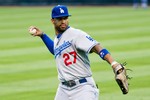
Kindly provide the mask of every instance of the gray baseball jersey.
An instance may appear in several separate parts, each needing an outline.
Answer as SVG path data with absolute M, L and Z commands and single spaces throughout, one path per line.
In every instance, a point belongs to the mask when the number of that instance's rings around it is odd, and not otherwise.
M 71 27 L 67 29 L 58 39 L 57 35 L 54 40 L 54 51 L 56 62 L 58 69 L 58 77 L 60 81 L 66 81 L 70 80 L 79 79 L 84 77 L 88 77 L 92 76 L 92 73 L 90 67 L 90 62 L 88 58 L 88 54 L 92 48 L 93 47 L 97 44 L 98 44 L 98 42 L 90 37 L 88 34 L 78 29 L 76 29 Z

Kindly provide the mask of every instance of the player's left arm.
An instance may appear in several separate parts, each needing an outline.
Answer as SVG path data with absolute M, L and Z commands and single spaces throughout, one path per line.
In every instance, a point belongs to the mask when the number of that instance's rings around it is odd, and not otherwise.
M 92 48 L 90 52 L 95 52 L 96 53 L 100 56 L 102 56 L 100 57 L 104 60 L 106 60 L 110 65 L 114 60 L 108 51 L 106 52 L 103 50 L 107 50 L 105 49 L 99 44 L 96 45 Z M 115 66 L 111 66 L 114 68 L 115 68 Z M 103 54 L 102 49 L 104 52 Z M 100 53 L 101 53 L 101 54 L 100 55 Z
M 126 74 L 126 70 L 124 65 L 119 63 L 115 61 L 107 49 L 106 49 L 101 46 L 99 45 L 101 44 L 98 44 L 96 45 L 92 48 L 90 52 L 94 52 L 98 54 L 101 58 L 109 63 L 112 67 L 115 74 L 115 79 L 119 86 L 123 94 L 127 94 L 129 90 L 128 87 L 128 81 L 127 80 L 128 78 Z

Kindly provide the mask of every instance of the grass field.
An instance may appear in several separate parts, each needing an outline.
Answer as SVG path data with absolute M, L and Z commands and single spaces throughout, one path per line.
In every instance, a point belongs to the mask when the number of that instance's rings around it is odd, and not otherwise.
M 123 96 L 118 86 L 114 80 L 114 75 L 110 66 L 106 62 L 102 60 L 95 54 L 90 54 L 89 56 L 91 63 L 91 67 L 93 72 L 93 76 L 95 80 L 98 84 L 100 88 L 100 100 L 150 100 L 150 34 L 150 9 L 144 9 L 140 8 L 135 10 L 131 7 L 69 7 L 69 10 L 72 15 L 70 18 L 70 25 L 73 27 L 82 29 L 88 33 L 110 51 L 112 55 L 117 61 L 122 62 L 126 61 L 129 64 L 126 66 L 134 71 L 128 73 L 134 78 L 128 82 L 130 82 L 130 93 Z M 28 32 L 28 28 L 30 25 L 34 25 L 40 28 L 52 38 L 54 38 L 54 30 L 52 25 L 50 21 L 50 15 L 51 7 L 0 7 L 0 100 L 53 100 L 55 95 L 56 90 L 59 82 L 57 78 L 57 73 L 54 58 L 49 52 L 39 37 L 31 37 Z

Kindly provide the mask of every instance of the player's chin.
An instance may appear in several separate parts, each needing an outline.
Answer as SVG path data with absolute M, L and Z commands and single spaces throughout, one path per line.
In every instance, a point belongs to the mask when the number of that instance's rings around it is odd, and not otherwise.
M 65 31 L 67 28 L 68 27 L 60 27 L 61 31 Z

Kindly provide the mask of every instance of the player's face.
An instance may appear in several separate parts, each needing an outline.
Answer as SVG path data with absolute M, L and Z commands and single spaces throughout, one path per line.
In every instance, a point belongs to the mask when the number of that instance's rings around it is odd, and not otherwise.
M 69 22 L 68 21 L 68 17 L 58 17 L 60 18 L 56 18 L 52 19 L 52 23 L 53 23 L 55 28 L 58 33 L 61 33 L 65 31 L 68 27 Z

